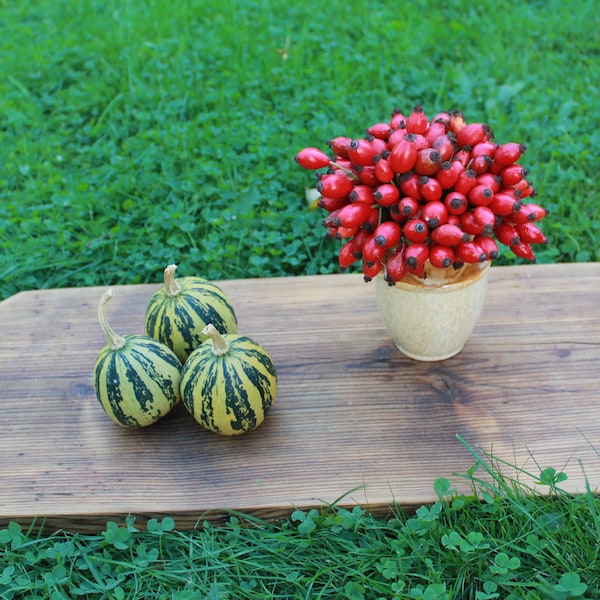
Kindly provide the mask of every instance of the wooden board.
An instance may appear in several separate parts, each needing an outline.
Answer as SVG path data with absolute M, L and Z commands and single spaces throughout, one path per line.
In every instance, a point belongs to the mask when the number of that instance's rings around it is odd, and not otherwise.
M 219 284 L 230 295 L 239 317 L 240 331 L 266 346 L 279 370 L 279 389 L 276 403 L 263 426 L 248 435 L 228 439 L 202 430 L 180 406 L 164 420 L 146 430 L 130 431 L 117 427 L 104 414 L 94 395 L 92 373 L 96 356 L 106 341 L 96 319 L 96 305 L 105 287 L 22 292 L 0 303 L 0 463 L 0 525 L 14 519 L 25 524 L 37 515 L 47 517 L 46 526 L 90 530 L 104 526 L 106 519 L 136 515 L 139 523 L 152 516 L 172 515 L 179 527 L 193 527 L 198 519 L 223 517 L 224 511 L 235 509 L 269 518 L 287 515 L 295 507 L 318 507 L 344 496 L 341 505 L 362 504 L 377 514 L 397 502 L 409 508 L 435 500 L 433 480 L 467 470 L 475 460 L 455 436 L 460 435 L 473 447 L 538 474 L 542 467 L 562 468 L 568 473 L 567 490 L 584 491 L 586 478 L 594 490 L 600 483 L 600 264 L 586 264 L 492 267 L 484 315 L 461 354 L 444 362 L 418 363 L 399 354 L 385 331 L 374 301 L 374 287 L 357 275 L 343 275 L 224 281 Z M 107 310 L 112 327 L 121 334 L 143 332 L 144 309 L 157 285 L 115 286 L 115 296 Z

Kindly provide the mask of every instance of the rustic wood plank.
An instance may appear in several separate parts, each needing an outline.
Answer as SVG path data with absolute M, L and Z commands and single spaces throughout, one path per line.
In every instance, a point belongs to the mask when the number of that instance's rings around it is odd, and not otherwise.
M 96 319 L 96 305 L 105 287 L 22 292 L 0 303 L 0 403 L 1 435 L 0 526 L 13 519 L 26 524 L 37 516 L 46 518 L 47 526 L 92 530 L 104 525 L 107 518 L 174 516 L 179 527 L 193 527 L 199 518 L 219 518 L 231 508 L 267 517 L 282 517 L 294 507 L 309 508 L 342 499 L 341 505 L 361 504 L 378 513 L 397 502 L 408 508 L 435 500 L 432 486 L 436 477 L 466 471 L 474 459 L 455 437 L 460 434 L 470 445 L 536 473 L 548 465 L 568 471 L 567 490 L 584 491 L 587 479 L 594 490 L 600 483 L 600 422 L 598 418 L 600 350 L 600 263 L 492 267 L 485 313 L 461 354 L 444 362 L 418 363 L 397 352 L 376 310 L 373 288 L 356 275 L 341 275 L 221 281 L 239 316 L 240 331 L 266 346 L 279 370 L 279 389 L 276 404 L 263 425 L 254 432 L 237 438 L 220 437 L 202 430 L 180 406 L 160 423 L 141 431 L 122 430 L 105 416 L 94 395 L 92 373 L 96 356 L 106 341 Z M 158 285 L 115 286 L 115 296 L 107 310 L 112 327 L 119 333 L 142 333 L 145 305 Z

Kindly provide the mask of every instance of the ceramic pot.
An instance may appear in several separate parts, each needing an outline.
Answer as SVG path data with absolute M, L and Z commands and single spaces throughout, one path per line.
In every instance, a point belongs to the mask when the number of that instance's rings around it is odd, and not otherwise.
M 475 328 L 485 302 L 490 262 L 464 265 L 461 269 L 437 269 L 428 264 L 426 270 L 427 278 L 423 279 L 409 275 L 391 287 L 380 274 L 374 280 L 377 304 L 386 327 L 398 349 L 408 357 L 422 361 L 437 361 L 447 359 L 459 353 Z

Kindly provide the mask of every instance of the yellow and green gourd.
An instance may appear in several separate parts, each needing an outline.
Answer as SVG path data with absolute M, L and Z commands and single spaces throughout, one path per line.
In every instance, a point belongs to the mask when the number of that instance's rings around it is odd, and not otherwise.
M 126 428 L 135 429 L 151 425 L 170 412 L 180 400 L 181 362 L 171 349 L 151 337 L 140 335 L 117 335 L 108 324 L 105 315 L 105 305 L 112 296 L 112 290 L 108 289 L 103 295 L 98 305 L 98 317 L 107 339 L 107 344 L 100 352 L 94 368 L 94 377 L 96 396 L 108 416 L 116 423 Z
M 199 277 L 191 277 L 175 278 L 176 265 L 172 264 L 166 267 L 164 274 L 164 286 L 153 294 L 146 309 L 145 328 L 147 334 L 170 347 L 184 364 L 189 356 L 207 337 L 202 331 L 209 322 L 221 333 L 238 333 L 238 324 L 236 314 L 228 297 L 217 285 Z
M 253 430 L 263 422 L 276 397 L 277 385 L 276 369 L 270 357 L 264 348 L 249 338 L 238 334 L 220 334 L 210 322 L 203 330 L 204 335 L 209 336 L 210 340 L 203 343 L 190 355 L 182 370 L 181 391 L 182 401 L 184 405 L 198 423 L 208 430 L 227 436 L 239 435 Z

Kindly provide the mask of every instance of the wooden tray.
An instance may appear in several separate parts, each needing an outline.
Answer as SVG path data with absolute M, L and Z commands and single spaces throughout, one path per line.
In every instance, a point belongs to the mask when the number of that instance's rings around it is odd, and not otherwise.
M 180 528 L 191 527 L 200 519 L 219 519 L 231 508 L 268 518 L 284 516 L 296 507 L 306 509 L 339 500 L 342 506 L 360 504 L 379 514 L 396 502 L 409 509 L 435 500 L 433 481 L 468 469 L 475 460 L 457 439 L 459 434 L 473 447 L 536 473 L 548 466 L 568 472 L 567 490 L 584 491 L 587 481 L 594 490 L 600 482 L 600 283 L 600 263 L 492 268 L 486 307 L 476 330 L 460 355 L 444 362 L 418 363 L 396 351 L 375 308 L 374 288 L 357 275 L 342 275 L 220 281 L 238 312 L 240 330 L 266 347 L 279 370 L 278 398 L 264 425 L 242 437 L 226 438 L 202 430 L 180 406 L 160 423 L 140 431 L 123 430 L 107 419 L 94 395 L 92 373 L 95 359 L 105 340 L 96 318 L 97 303 L 105 287 L 22 292 L 0 303 L 0 463 L 0 526 L 13 519 L 25 524 L 37 516 L 47 517 L 46 526 L 95 531 L 108 520 L 136 514 L 137 524 L 156 516 L 171 514 Z M 157 285 L 115 286 L 115 296 L 107 310 L 112 327 L 121 334 L 143 332 L 144 309 Z

